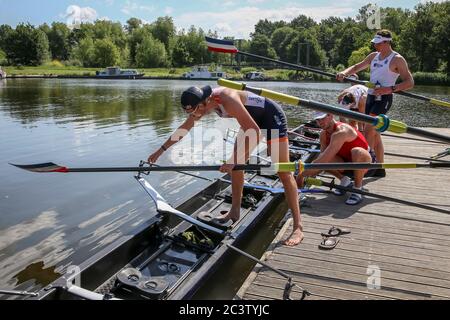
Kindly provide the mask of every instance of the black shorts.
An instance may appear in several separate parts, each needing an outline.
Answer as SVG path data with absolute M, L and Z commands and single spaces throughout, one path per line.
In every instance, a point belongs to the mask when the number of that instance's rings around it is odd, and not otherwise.
M 392 104 L 393 99 L 393 95 L 392 94 L 386 95 L 382 95 L 380 101 L 377 101 L 375 95 L 368 94 L 366 102 L 365 111 L 366 115 L 373 115 L 386 114 L 389 110 Z
M 266 98 L 253 98 L 253 104 L 246 104 L 245 107 L 249 113 L 261 130 L 262 134 L 266 137 L 267 141 L 283 138 L 283 139 L 287 139 L 287 129 L 288 131 L 287 123 L 287 119 L 285 114 L 281 107 L 276 103 L 270 99 Z
M 262 130 L 263 133 L 266 137 L 267 141 L 284 138 L 287 138 L 288 134 L 287 135 L 288 128 L 286 115 L 280 106 L 276 103 L 271 100 L 266 98 L 265 107 L 265 111 L 263 116 L 260 120 L 258 124 Z

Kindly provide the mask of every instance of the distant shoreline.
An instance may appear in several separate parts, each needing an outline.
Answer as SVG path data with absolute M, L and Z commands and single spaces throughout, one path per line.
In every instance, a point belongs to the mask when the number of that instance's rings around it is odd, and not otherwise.
M 95 75 L 99 68 L 65 67 L 52 67 L 40 66 L 34 67 L 30 66 L 18 67 L 5 66 L 2 68 L 6 73 L 6 79 L 86 79 L 111 80 L 124 79 L 120 77 L 113 77 L 109 78 L 99 77 Z M 263 70 L 268 79 L 260 80 L 252 80 L 244 79 L 242 74 L 230 68 L 225 70 L 228 76 L 227 79 L 236 81 L 257 82 L 334 82 L 332 79 L 311 73 L 300 72 L 297 74 L 295 70 L 283 69 L 277 69 Z M 191 68 L 156 68 L 154 69 L 139 69 L 139 72 L 145 75 L 141 77 L 130 80 L 189 80 L 212 81 L 216 79 L 206 78 L 189 79 L 181 76 Z M 443 73 L 428 73 L 418 72 L 413 74 L 416 85 L 433 86 L 450 86 L 450 77 Z M 368 75 L 361 74 L 362 79 Z

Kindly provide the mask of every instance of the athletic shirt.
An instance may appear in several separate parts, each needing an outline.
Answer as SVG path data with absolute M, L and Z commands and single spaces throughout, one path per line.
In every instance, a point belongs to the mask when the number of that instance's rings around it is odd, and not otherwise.
M 247 97 L 245 103 L 244 101 L 244 106 L 257 124 L 263 119 L 265 111 L 265 107 L 266 99 L 251 92 L 247 92 Z M 215 110 L 219 117 L 226 118 L 231 118 L 231 116 L 227 113 L 222 104 L 220 97 L 221 92 L 226 88 L 223 87 L 213 88 L 211 96 L 219 105 Z
M 399 74 L 391 71 L 389 67 L 390 63 L 393 58 L 398 52 L 393 51 L 389 56 L 382 60 L 380 58 L 380 52 L 375 56 L 371 63 L 370 72 L 370 81 L 373 85 L 378 83 L 382 87 L 389 87 L 394 86 L 399 75 Z M 373 95 L 373 89 L 369 89 L 368 93 Z
M 354 85 L 349 88 L 345 89 L 344 91 L 352 94 L 355 99 L 356 108 L 357 106 L 358 108 L 359 102 L 362 96 L 368 93 L 368 89 L 366 86 L 362 85 Z
M 340 149 L 337 154 L 339 156 L 345 161 L 347 162 L 351 162 L 352 161 L 351 150 L 356 147 L 360 147 L 366 150 L 369 150 L 369 146 L 367 142 L 362 133 L 358 130 L 354 129 L 357 133 L 357 137 L 353 140 L 349 142 L 345 142 Z M 338 127 L 344 123 L 341 122 L 336 122 L 333 128 L 333 132 L 335 132 Z M 331 139 L 331 135 L 329 135 L 326 131 L 326 142 L 328 146 L 329 144 Z

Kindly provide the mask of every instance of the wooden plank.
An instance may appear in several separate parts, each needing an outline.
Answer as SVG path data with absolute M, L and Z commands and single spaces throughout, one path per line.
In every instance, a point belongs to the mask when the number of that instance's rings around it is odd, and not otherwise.
M 369 265 L 374 264 L 371 262 L 364 264 L 354 264 L 341 262 L 327 261 L 312 259 L 301 256 L 297 256 L 282 254 L 276 252 L 271 258 L 271 262 L 274 261 L 282 263 L 288 263 L 300 266 L 307 265 L 307 266 L 333 270 L 337 270 L 350 273 L 361 274 L 365 274 Z M 386 279 L 392 279 L 438 287 L 449 288 L 449 295 L 450 293 L 450 280 L 437 279 L 420 275 L 409 274 L 400 269 L 393 271 L 383 268 L 383 265 L 379 265 L 382 275 L 383 280 Z
M 291 275 L 300 274 L 307 274 L 322 277 L 326 276 L 330 278 L 337 279 L 337 281 L 349 281 L 359 283 L 362 285 L 366 285 L 367 277 L 366 273 L 348 272 L 337 269 L 332 270 L 324 267 L 312 267 L 308 264 L 292 264 L 288 262 L 283 262 L 272 260 L 270 260 L 270 265 Z M 386 278 L 382 276 L 382 286 L 405 292 L 412 293 L 426 297 L 434 295 L 446 298 L 450 298 L 450 288 L 444 288 L 425 285 L 418 283 L 412 283 L 404 281 Z
M 426 263 L 434 269 L 444 271 L 449 269 L 449 264 L 448 260 L 441 260 L 444 259 L 437 256 L 425 256 L 421 254 L 416 254 L 413 252 L 404 252 L 402 247 L 398 246 L 399 250 L 386 247 L 373 247 L 366 244 L 364 245 L 353 244 L 346 242 L 343 240 L 333 249 L 333 252 L 345 252 L 346 255 L 353 256 L 355 252 L 363 253 L 373 255 L 396 258 L 401 258 L 407 261 L 421 261 Z M 301 245 L 308 245 L 312 248 L 317 249 L 318 245 L 321 241 L 321 238 L 316 240 L 307 238 L 304 238 Z M 290 249 L 294 251 L 302 251 L 300 247 Z
M 355 227 L 350 230 L 350 234 L 339 236 L 345 239 L 349 239 L 366 241 L 368 240 L 380 243 L 385 243 L 390 244 L 390 243 L 403 245 L 417 248 L 421 248 L 439 251 L 448 252 L 448 246 L 450 246 L 450 235 L 446 240 L 442 240 L 423 238 L 422 236 L 400 235 L 375 231 L 370 228 L 363 229 Z M 310 223 L 304 223 L 304 231 L 310 233 L 318 235 L 322 233 L 327 233 L 330 227 L 330 224 Z M 349 227 L 340 227 L 344 229 Z
M 301 283 L 298 284 L 311 293 L 311 296 L 307 297 L 307 300 L 314 299 L 316 296 L 325 297 L 341 300 L 352 299 L 360 300 L 361 299 L 373 299 L 377 300 L 382 299 L 395 299 L 391 297 L 375 294 L 368 291 L 367 287 L 364 293 L 364 289 L 360 290 L 350 289 L 350 286 L 344 287 L 338 287 L 330 285 L 326 285 L 325 282 L 317 280 L 318 279 L 303 278 Z M 283 288 L 286 283 L 283 279 L 276 278 L 261 274 L 254 282 L 255 285 L 264 286 L 270 286 L 274 288 Z
M 355 265 L 367 266 L 369 264 L 379 265 L 382 270 L 394 271 L 399 270 L 408 274 L 417 275 L 423 275 L 427 277 L 438 279 L 450 280 L 450 273 L 442 271 L 439 271 L 428 268 L 428 264 L 424 263 L 423 266 L 415 266 L 410 263 L 406 262 L 402 259 L 399 259 L 398 263 L 388 258 L 387 261 L 383 261 L 383 259 L 379 259 L 379 256 L 373 255 L 370 256 L 365 254 L 363 257 L 355 255 L 350 256 L 350 255 L 345 256 L 335 252 L 331 255 L 321 250 L 307 250 L 310 248 L 304 248 L 300 251 L 289 250 L 289 248 L 284 247 L 280 247 L 276 250 L 278 254 L 283 254 L 289 256 L 297 256 L 326 262 L 347 263 Z

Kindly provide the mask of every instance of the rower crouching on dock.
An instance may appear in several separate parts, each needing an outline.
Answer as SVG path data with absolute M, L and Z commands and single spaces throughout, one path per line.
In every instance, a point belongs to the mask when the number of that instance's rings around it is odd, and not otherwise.
M 351 162 L 357 162 L 368 163 L 372 162 L 372 158 L 369 152 L 369 145 L 361 132 L 347 123 L 337 122 L 333 117 L 333 115 L 321 112 L 314 112 L 314 119 L 322 130 L 320 137 L 321 152 L 317 159 L 312 163 L 328 163 Z M 336 170 L 328 171 L 340 180 L 340 185 L 346 187 L 351 187 L 361 190 L 362 186 L 363 178 L 367 170 L 354 170 L 354 186 L 349 177 L 344 175 L 342 171 Z M 306 170 L 297 177 L 297 183 L 301 189 L 303 185 L 304 178 L 310 176 L 314 176 L 320 173 L 320 170 Z M 351 193 L 345 204 L 352 205 L 359 204 L 362 200 L 362 195 L 357 193 Z M 346 193 L 339 190 L 335 190 L 335 194 L 339 195 L 343 195 Z
M 414 81 L 405 59 L 398 53 L 392 50 L 392 33 L 388 30 L 379 30 L 371 41 L 376 51 L 371 53 L 362 61 L 337 74 L 337 80 L 342 81 L 349 75 L 363 70 L 370 66 L 370 83 L 375 87 L 369 89 L 365 108 L 365 113 L 372 116 L 377 116 L 388 112 L 392 104 L 394 92 L 409 90 L 414 86 Z M 371 148 L 375 151 L 377 162 L 384 163 L 384 148 L 380 133 L 376 131 L 374 127 L 366 124 L 364 134 Z M 384 169 L 379 169 L 375 176 L 385 177 Z M 398 84 L 395 83 L 400 75 L 402 82 Z
M 232 181 L 232 206 L 230 211 L 217 219 L 223 221 L 231 220 L 235 223 L 240 217 L 240 211 L 243 192 L 244 178 L 244 172 L 232 169 L 237 164 L 245 164 L 254 148 L 258 145 L 262 133 L 266 136 L 268 148 L 267 152 L 271 157 L 273 163 L 282 162 L 289 162 L 289 143 L 287 133 L 287 121 L 284 113 L 280 106 L 270 99 L 259 96 L 250 92 L 241 91 L 220 87 L 213 89 L 209 86 L 201 87 L 190 87 L 182 93 L 181 100 L 182 107 L 189 115 L 185 121 L 166 141 L 160 148 L 148 157 L 148 162 L 155 163 L 162 153 L 185 136 L 193 127 L 196 122 L 208 113 L 215 112 L 222 118 L 236 118 L 241 128 L 237 136 L 232 156 L 226 163 L 221 166 L 220 171 L 229 173 Z M 299 198 L 296 184 L 293 174 L 289 172 L 279 172 L 278 174 L 284 187 L 287 201 L 293 217 L 293 232 L 285 242 L 286 245 L 293 246 L 299 244 L 303 238 L 303 231 L 300 213 Z

